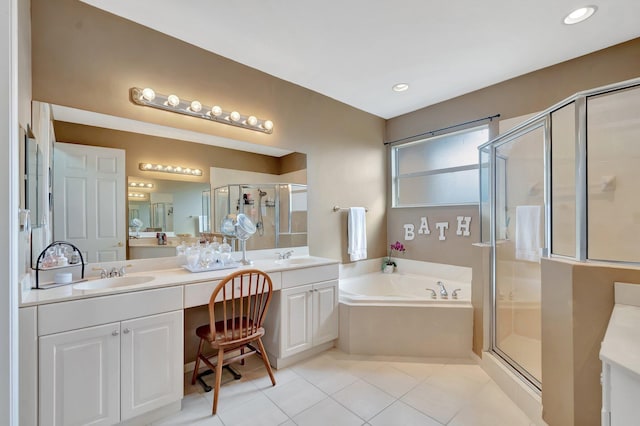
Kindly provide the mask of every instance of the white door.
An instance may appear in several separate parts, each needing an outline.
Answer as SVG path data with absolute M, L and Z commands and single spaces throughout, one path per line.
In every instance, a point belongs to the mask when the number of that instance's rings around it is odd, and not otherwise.
M 176 311 L 122 322 L 121 408 L 123 421 L 181 399 L 183 395 L 183 311 Z
M 312 306 L 313 292 L 311 284 L 287 289 L 283 289 L 280 296 L 282 303 L 281 307 L 282 329 L 282 347 L 280 353 L 282 358 L 312 348 Z
M 111 425 L 120 422 L 120 323 L 113 323 L 105 325 L 45 336 L 40 338 L 39 357 L 39 383 L 40 425 Z
M 85 262 L 101 262 L 119 260 L 125 260 L 127 224 L 125 222 L 125 150 L 63 143 L 55 143 L 54 148 L 54 173 L 53 191 L 54 239 L 68 241 L 81 249 Z
M 338 336 L 338 281 L 333 281 L 314 285 L 313 299 L 313 328 L 314 332 L 313 339 L 313 344 L 316 345 L 336 339 Z

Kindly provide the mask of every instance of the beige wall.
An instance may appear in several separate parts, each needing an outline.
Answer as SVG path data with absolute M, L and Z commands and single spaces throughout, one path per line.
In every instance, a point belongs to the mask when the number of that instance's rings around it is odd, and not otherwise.
M 628 42 L 490 86 L 486 88 L 428 107 L 391 119 L 387 121 L 385 140 L 389 141 L 403 138 L 484 117 L 500 114 L 501 121 L 543 110 L 577 92 L 620 81 L 640 77 L 640 38 Z M 430 245 L 431 241 L 424 240 L 423 244 L 413 247 L 406 256 L 418 260 L 441 261 L 471 266 L 471 249 L 466 249 L 461 253 L 456 246 L 447 244 L 441 245 L 436 260 L 431 257 L 434 253 Z M 403 209 L 388 209 L 388 229 L 389 241 L 394 241 L 401 230 L 398 226 L 406 215 Z M 438 208 L 438 214 L 449 217 L 457 207 L 453 207 L 451 212 Z M 479 241 L 479 234 L 472 234 L 470 243 Z M 424 209 L 429 216 L 431 209 Z M 495 126 L 492 135 L 496 137 Z
M 33 78 L 33 98 L 37 100 L 244 141 L 283 148 L 307 154 L 307 166 L 309 190 L 309 246 L 312 254 L 347 261 L 346 216 L 332 212 L 331 207 L 336 204 L 347 206 L 364 205 L 369 207 L 367 236 L 370 257 L 383 257 L 386 249 L 385 150 L 383 146 L 384 120 L 308 90 L 239 64 L 74 0 L 32 0 Z M 200 98 L 205 104 L 216 103 L 227 109 L 234 109 L 275 121 L 274 133 L 269 135 L 134 105 L 129 99 L 129 89 L 134 86 L 149 86 L 161 93 L 173 92 L 186 99 Z

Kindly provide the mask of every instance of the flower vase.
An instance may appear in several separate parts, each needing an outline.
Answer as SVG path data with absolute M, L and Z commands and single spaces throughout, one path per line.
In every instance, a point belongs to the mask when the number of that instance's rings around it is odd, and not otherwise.
M 384 265 L 382 272 L 387 274 L 395 272 L 394 271 L 394 265 L 390 264 L 386 264 L 388 265 Z

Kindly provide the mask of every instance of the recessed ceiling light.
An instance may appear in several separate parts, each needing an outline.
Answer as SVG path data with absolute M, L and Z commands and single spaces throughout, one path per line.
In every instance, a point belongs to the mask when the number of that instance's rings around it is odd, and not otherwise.
M 398 92 L 402 92 L 408 90 L 409 86 L 407 83 L 397 83 L 399 84 L 395 84 L 392 88 L 393 91 Z
M 563 22 L 568 25 L 576 24 L 581 22 L 589 18 L 596 12 L 597 8 L 596 6 L 584 6 L 573 11 L 565 17 Z

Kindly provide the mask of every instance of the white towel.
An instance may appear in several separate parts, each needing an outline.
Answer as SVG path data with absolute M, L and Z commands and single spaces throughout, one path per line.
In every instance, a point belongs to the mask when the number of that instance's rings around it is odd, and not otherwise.
M 350 254 L 350 260 L 355 261 L 362 260 L 367 258 L 366 224 L 366 211 L 364 207 L 350 207 L 348 215 L 348 254 Z
M 536 262 L 540 262 L 541 242 L 541 206 L 516 206 L 515 255 L 516 259 Z

